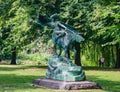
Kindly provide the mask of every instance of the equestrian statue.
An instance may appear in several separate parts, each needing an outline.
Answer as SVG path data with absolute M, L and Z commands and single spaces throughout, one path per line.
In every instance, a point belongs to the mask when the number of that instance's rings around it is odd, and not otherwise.
M 44 26 L 48 26 L 52 28 L 53 29 L 52 38 L 54 45 L 54 51 L 55 55 L 60 56 L 61 56 L 62 51 L 62 47 L 64 49 L 65 57 L 68 58 L 69 58 L 68 51 L 71 50 L 74 52 L 74 56 L 76 55 L 75 42 L 81 43 L 79 42 L 84 41 L 84 39 L 80 34 L 82 33 L 78 33 L 75 29 L 75 28 L 62 22 L 57 20 L 59 15 L 60 14 L 54 14 L 52 15 L 49 17 L 48 17 L 45 15 L 39 15 L 38 20 L 40 24 L 40 25 Z M 57 44 L 58 46 L 60 51 L 59 52 L 58 54 L 56 49 Z
M 77 66 L 77 65 L 72 63 L 72 61 L 69 56 L 69 52 L 70 50 L 74 52 L 74 56 L 76 56 L 76 52 L 75 45 L 76 43 L 80 43 L 85 40 L 84 39 L 81 35 L 81 33 L 77 32 L 74 27 L 73 27 L 58 20 L 59 14 L 54 14 L 49 17 L 47 15 L 39 14 L 38 19 L 38 25 L 39 23 L 42 27 L 46 26 L 51 27 L 53 31 L 52 34 L 52 38 L 54 45 L 54 54 L 56 55 L 51 56 L 48 63 L 48 68 L 46 74 L 46 78 L 51 79 L 57 80 L 70 81 L 76 81 L 85 80 L 85 74 L 81 67 L 82 66 Z M 64 54 L 66 55 L 62 56 L 62 50 L 64 50 Z

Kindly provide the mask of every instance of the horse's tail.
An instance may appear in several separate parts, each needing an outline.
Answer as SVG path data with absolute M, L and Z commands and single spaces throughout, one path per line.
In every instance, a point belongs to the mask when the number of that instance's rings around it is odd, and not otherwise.
M 75 41 L 80 43 L 80 42 L 84 41 L 84 39 L 81 35 L 77 34 L 75 36 Z

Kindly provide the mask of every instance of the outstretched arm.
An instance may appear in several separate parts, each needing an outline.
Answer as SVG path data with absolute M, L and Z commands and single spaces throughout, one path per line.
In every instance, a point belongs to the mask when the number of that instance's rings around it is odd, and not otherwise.
M 58 25 L 60 27 L 66 30 L 68 28 L 59 22 Z
M 54 18 L 59 16 L 60 15 L 56 13 L 52 15 L 51 14 L 50 18 L 53 23 L 54 19 Z

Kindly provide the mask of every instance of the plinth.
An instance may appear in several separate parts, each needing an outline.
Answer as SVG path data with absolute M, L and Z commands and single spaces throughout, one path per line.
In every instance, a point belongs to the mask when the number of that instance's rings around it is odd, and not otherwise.
M 97 83 L 90 81 L 87 80 L 83 81 L 76 81 L 78 82 L 74 81 L 76 82 L 70 81 L 62 81 L 47 79 L 37 79 L 33 81 L 33 85 L 34 85 L 47 88 L 53 89 L 68 90 L 74 90 L 89 89 L 101 89 L 101 88 Z

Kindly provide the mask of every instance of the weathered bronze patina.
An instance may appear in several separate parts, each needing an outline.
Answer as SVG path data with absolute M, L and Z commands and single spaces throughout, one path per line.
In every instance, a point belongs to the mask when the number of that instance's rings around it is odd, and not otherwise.
M 52 38 L 54 45 L 54 56 L 51 56 L 49 60 L 48 69 L 46 73 L 46 78 L 57 80 L 70 81 L 78 81 L 85 80 L 85 75 L 84 71 L 83 71 L 81 66 L 78 66 L 72 63 L 71 59 L 69 58 L 68 51 L 71 50 L 75 53 L 73 54 L 76 55 L 75 43 L 77 42 L 79 43 L 85 40 L 84 39 L 80 34 L 80 33 L 77 32 L 74 27 L 71 26 L 61 22 L 57 20 L 58 18 L 58 14 L 54 14 L 49 17 L 48 17 L 45 15 L 39 15 L 38 21 L 39 19 L 39 24 L 44 27 L 44 26 L 48 26 L 52 28 L 53 29 Z M 66 55 L 63 56 L 61 55 L 62 51 L 62 49 L 64 50 L 64 54 Z M 59 54 L 57 51 L 56 45 L 57 46 L 59 47 Z

